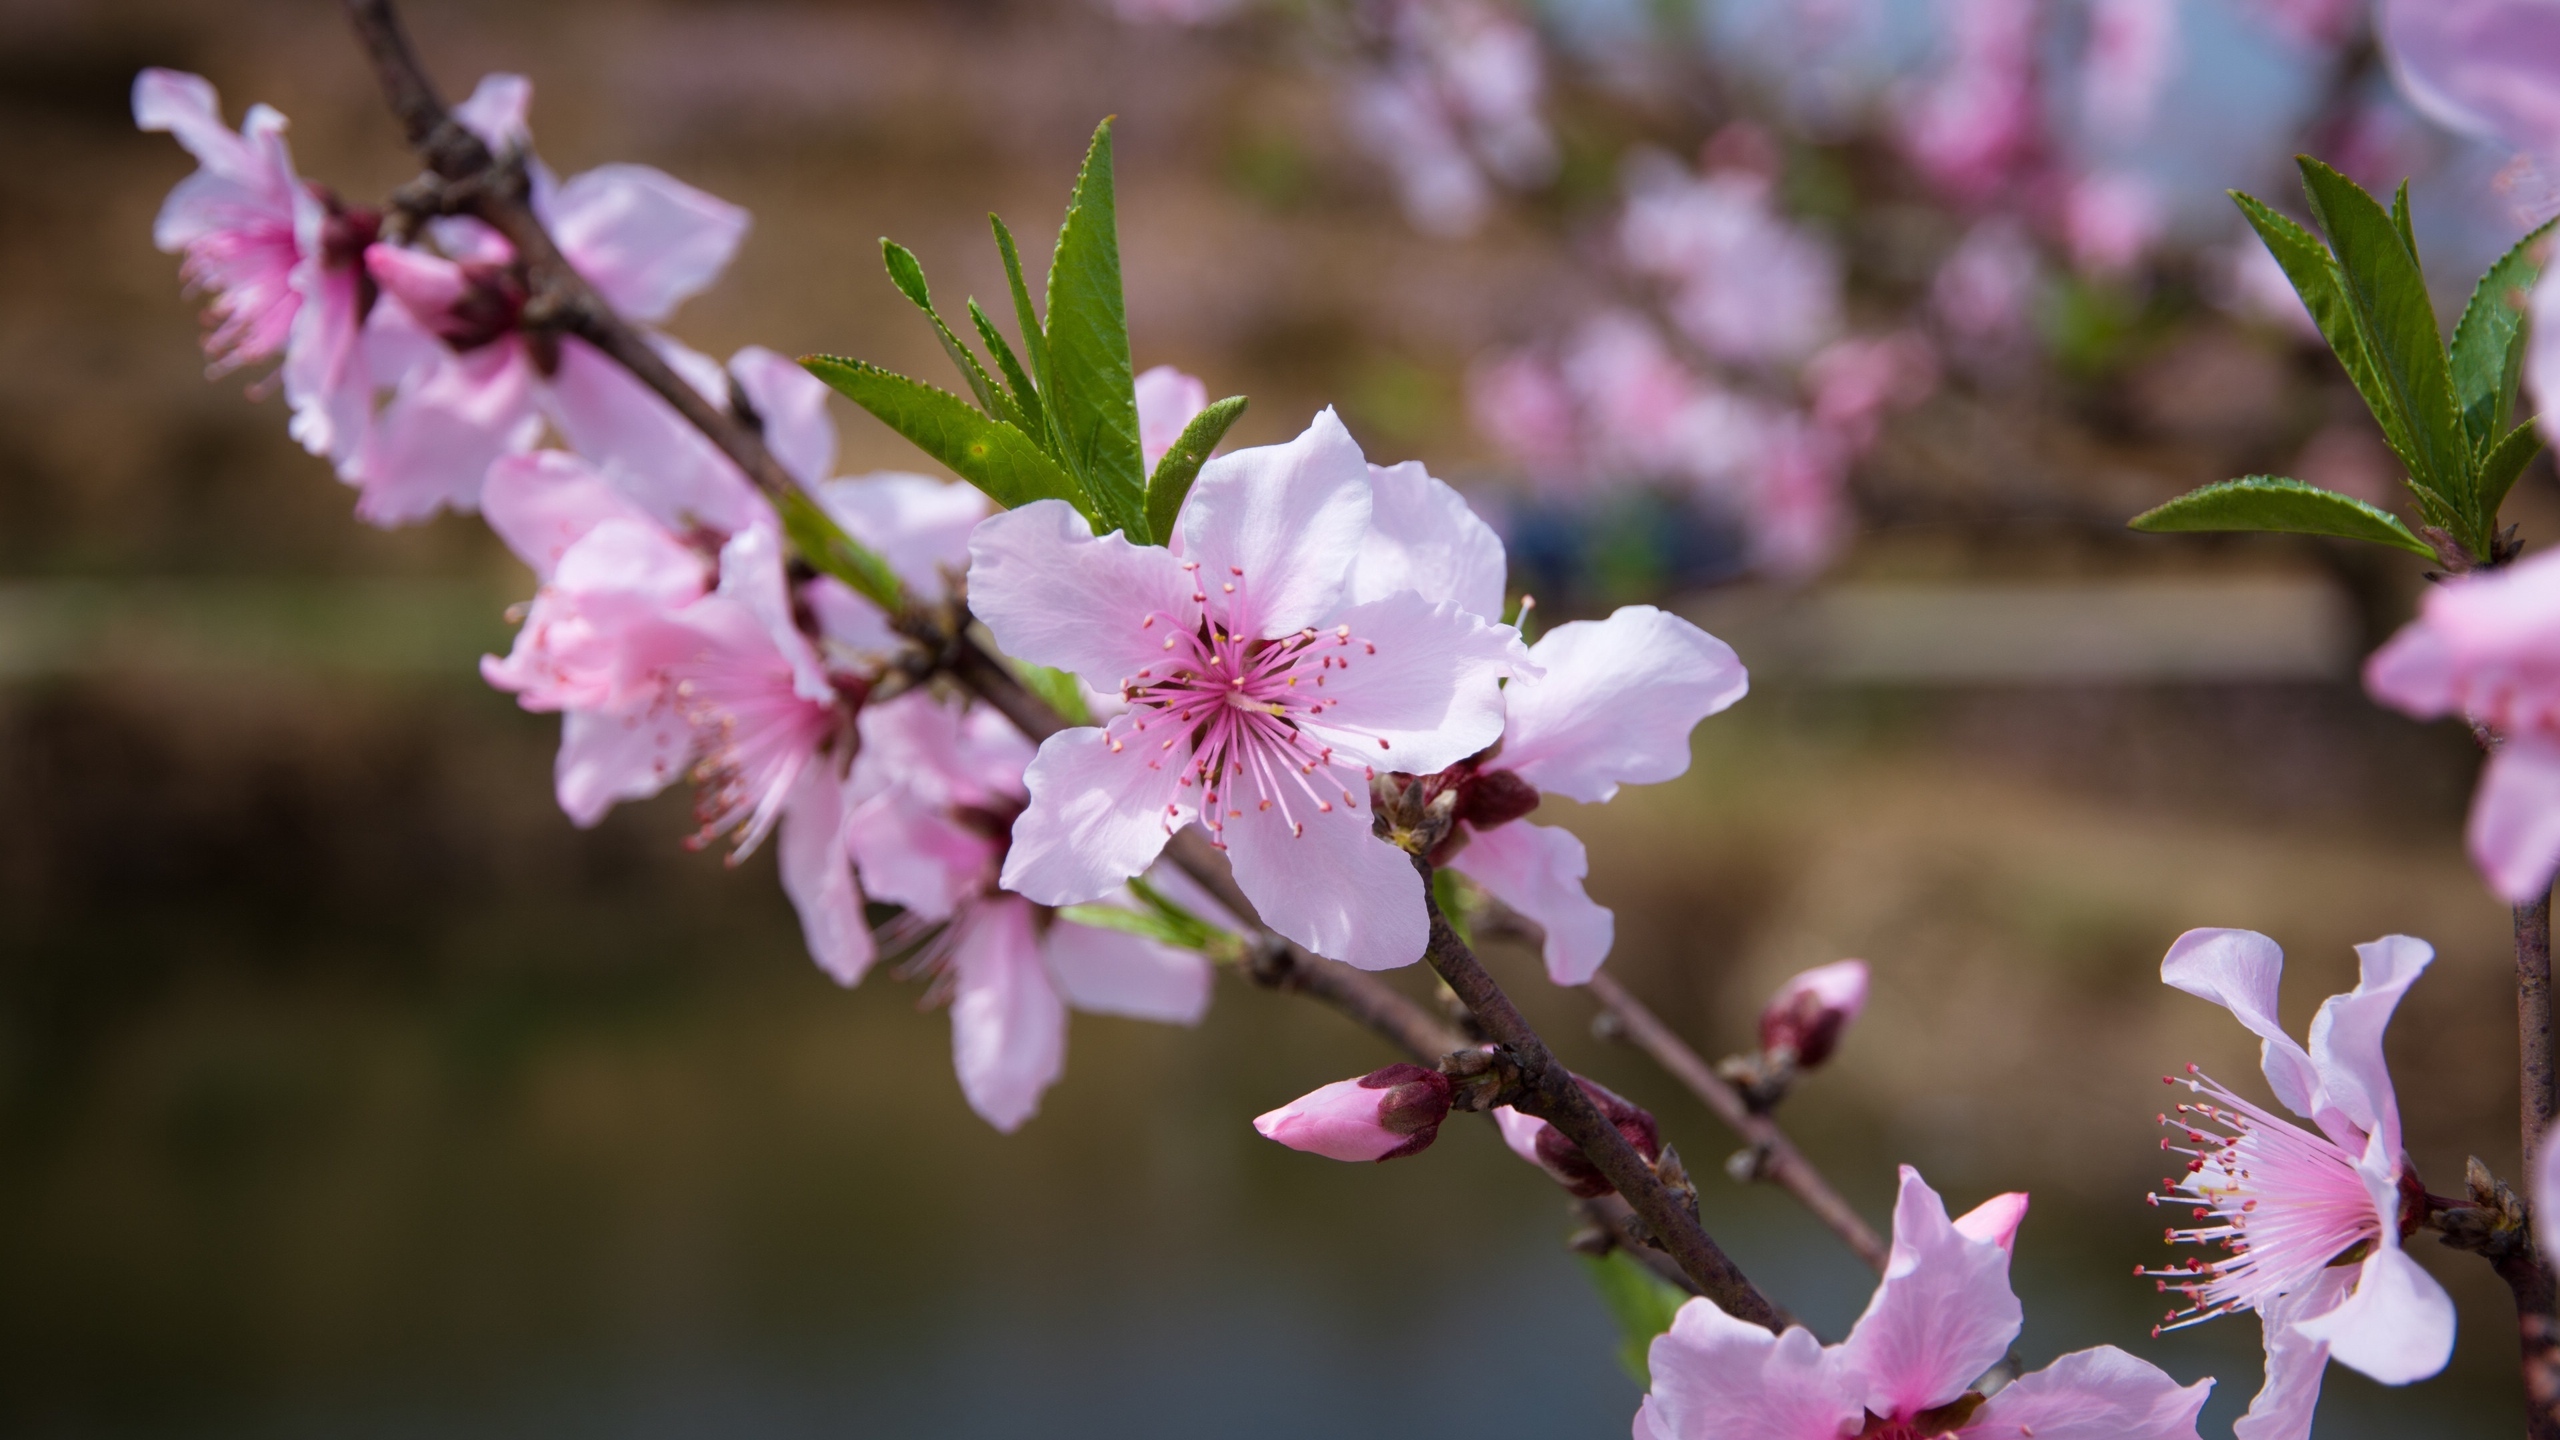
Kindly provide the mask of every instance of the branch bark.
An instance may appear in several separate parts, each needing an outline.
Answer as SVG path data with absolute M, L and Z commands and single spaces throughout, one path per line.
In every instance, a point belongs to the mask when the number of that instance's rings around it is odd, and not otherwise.
M 1595 975 L 1586 988 L 1624 1028 L 1627 1038 L 1681 1082 L 1747 1144 L 1755 1158 L 1754 1176 L 1771 1180 L 1792 1195 L 1876 1271 L 1885 1269 L 1888 1247 L 1769 1117 L 1752 1112 L 1741 1095 L 1671 1028 L 1605 971 Z
M 2514 924 L 2520 1067 L 2520 1116 L 2524 1175 L 2534 1174 L 2536 1154 L 2551 1125 L 2555 1108 L 2555 1086 L 2551 943 L 2551 898 L 2548 889 L 2537 901 L 2514 908 Z

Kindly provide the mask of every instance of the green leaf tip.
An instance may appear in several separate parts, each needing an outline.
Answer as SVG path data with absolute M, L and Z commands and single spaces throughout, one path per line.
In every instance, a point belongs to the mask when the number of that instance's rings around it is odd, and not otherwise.
M 850 358 L 816 355 L 802 357 L 802 366 L 1008 509 L 1043 498 L 1064 499 L 1083 512 L 1088 505 L 1080 485 L 1026 435 L 1008 422 L 981 413 L 960 398 L 916 380 Z
M 1056 455 L 1087 489 L 1098 526 L 1120 530 L 1141 544 L 1156 540 L 1148 521 L 1147 480 L 1140 447 L 1116 219 L 1110 119 L 1096 128 L 1077 178 L 1053 256 L 1046 291 L 1047 374 L 1042 388 Z
M 1234 422 L 1247 409 L 1247 397 L 1231 396 L 1208 405 L 1188 423 L 1180 436 L 1159 460 L 1148 486 L 1146 505 L 1149 526 L 1158 544 L 1170 541 L 1182 505 L 1201 468 Z
M 2435 551 L 2391 514 L 2365 502 L 2290 478 L 2250 476 L 2201 487 L 2131 519 L 2129 528 L 2149 533 L 2252 531 L 2318 535 L 2377 543 L 2435 559 Z

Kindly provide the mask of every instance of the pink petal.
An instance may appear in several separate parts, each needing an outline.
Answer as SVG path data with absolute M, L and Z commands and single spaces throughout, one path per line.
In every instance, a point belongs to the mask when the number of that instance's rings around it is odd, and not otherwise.
M 1300 1151 L 1350 1163 L 1376 1162 L 1407 1146 L 1413 1136 L 1389 1130 L 1379 1119 L 1387 1090 L 1365 1086 L 1357 1078 L 1327 1084 L 1279 1108 L 1256 1117 L 1253 1128 L 1266 1138 Z
M 1636 1440 L 1834 1440 L 1853 1433 L 1862 1415 L 1856 1399 L 1835 1382 L 1821 1344 L 1800 1326 L 1775 1335 L 1760 1326 L 1734 1318 L 1702 1298 L 1682 1304 L 1670 1328 L 1652 1342 L 1647 1358 L 1652 1384 L 1634 1425 Z
M 811 957 L 842 985 L 857 984 L 874 960 L 874 945 L 847 846 L 844 789 L 831 764 L 814 762 L 803 769 L 779 822 L 777 857 L 782 885 L 798 913 Z
M 1017 820 L 1001 879 L 1003 887 L 1044 905 L 1068 905 L 1101 899 L 1150 866 L 1174 831 L 1194 818 L 1187 791 L 1177 788 L 1180 770 L 1143 744 L 1118 746 L 1100 728 L 1082 727 L 1061 732 L 1045 740 L 1023 776 L 1031 804 Z
M 2300 1319 L 2295 1326 L 2305 1338 L 2327 1345 L 2330 1359 L 2386 1384 L 2406 1384 L 2438 1374 L 2450 1359 L 2457 1324 L 2453 1303 L 2440 1284 L 2401 1248 L 2397 1224 L 2384 1225 L 2379 1241 L 2358 1269 L 2355 1290 L 2334 1308 Z M 2377 1133 L 2359 1169 L 2380 1210 L 2396 1219 L 2400 1203 L 2397 1150 L 2384 1151 Z
M 800 598 L 817 624 L 819 636 L 830 648 L 853 652 L 853 668 L 871 669 L 893 656 L 906 644 L 877 605 L 834 577 L 822 575 L 805 582 L 799 589 Z
M 530 144 L 528 115 L 532 96 L 531 82 L 523 76 L 496 71 L 481 78 L 471 95 L 453 109 L 453 118 L 496 152 L 523 148 Z
M 2549 886 L 2555 867 L 2560 867 L 2560 739 L 2529 732 L 2511 739 L 2490 756 L 2476 791 L 2468 826 L 2469 849 L 2474 862 L 2501 898 L 2518 905 L 2530 903 Z
M 2222 1006 L 2262 1041 L 2262 1069 L 2278 1100 L 2299 1115 L 2313 1119 L 2321 1084 L 2308 1054 L 2280 1027 L 2277 1005 L 2283 962 L 2281 949 L 2267 936 L 2246 930 L 2201 928 L 2182 933 L 2164 958 L 2161 978 L 2168 985 Z
M 501 455 L 530 449 L 540 434 L 540 418 L 534 407 L 533 369 L 519 342 L 509 339 L 467 353 L 451 355 L 407 377 L 374 423 L 349 470 L 349 480 L 361 490 L 356 513 L 371 524 L 388 526 L 421 520 L 446 507 L 466 511 L 476 508 L 488 468 Z
M 1078 924 L 1061 917 L 1052 924 L 1044 940 L 1044 953 L 1053 981 L 1069 1005 L 1081 1011 L 1185 1025 L 1197 1024 L 1208 1007 L 1214 970 L 1206 957 L 1115 930 Z
M 234 177 L 254 174 L 257 162 L 249 146 L 222 121 L 217 89 L 201 75 L 150 66 L 137 73 L 131 89 L 131 107 L 138 130 L 169 133 L 208 170 Z
M 1305 816 L 1302 833 L 1294 833 L 1277 811 L 1230 814 L 1224 833 L 1237 883 L 1270 928 L 1315 952 L 1365 970 L 1384 970 L 1409 964 L 1422 957 L 1428 937 L 1422 882 L 1408 854 L 1372 835 L 1366 803 Z
M 577 175 L 563 184 L 549 206 L 550 227 L 565 256 L 624 316 L 647 324 L 662 321 L 684 300 L 708 286 L 732 258 L 749 225 L 748 212 L 644 165 L 610 164 Z
M 2368 658 L 2362 673 L 2367 692 L 2378 702 L 2423 718 L 2453 713 L 2460 710 L 2465 679 L 2462 658 L 2444 629 L 2423 618 L 2407 624 Z
M 1143 464 L 1150 473 L 1192 420 L 1206 407 L 1208 399 L 1204 382 L 1169 365 L 1157 365 L 1135 376 L 1134 386 Z
M 1166 640 L 1196 628 L 1200 616 L 1192 576 L 1163 548 L 1135 546 L 1118 534 L 1096 539 L 1082 516 L 1061 500 L 1043 500 L 990 517 L 974 530 L 970 542 L 969 596 L 973 613 L 990 628 L 1003 651 L 1017 658 L 1082 675 L 1098 686 L 1114 687 L 1162 657 Z
M 545 584 L 551 581 L 563 554 L 603 522 L 615 518 L 652 525 L 636 507 L 617 493 L 593 467 L 568 452 L 547 450 L 500 458 L 488 470 L 481 498 L 485 520 L 504 542 Z
M 628 711 L 570 710 L 563 714 L 562 742 L 555 765 L 555 793 L 563 811 L 578 827 L 593 827 L 616 802 L 653 797 L 683 773 L 691 752 L 691 732 L 670 704 L 662 702 Z
M 2402 92 L 2428 117 L 2462 134 L 2499 141 L 2510 149 L 2546 154 L 2560 147 L 2560 31 L 2560 11 L 2530 0 L 2384 0 L 2379 9 L 2378 26 L 2387 60 Z
M 2265 1358 L 2264 1381 L 2245 1415 L 2233 1424 L 2234 1440 L 2309 1440 L 2329 1352 L 2327 1344 L 2298 1331 L 2299 1320 L 2334 1308 L 2359 1276 L 2353 1268 L 2329 1268 L 2306 1290 L 2283 1297 L 2260 1311 Z
M 1956 1435 L 1977 1440 L 2012 1440 L 2025 1435 L 2040 1440 L 2198 1440 L 2197 1417 L 2215 1382 L 2210 1377 L 2183 1388 L 2157 1367 L 2110 1345 L 2064 1355 L 2043 1369 L 2029 1373 L 1997 1392 Z
M 475 284 L 461 265 L 440 255 L 384 244 L 366 247 L 362 262 L 383 296 L 395 302 L 429 332 L 452 333 L 441 328 L 450 322 L 458 305 L 471 294 Z
M 719 593 L 738 602 L 762 624 L 770 644 L 790 665 L 794 692 L 802 699 L 818 705 L 833 704 L 839 697 L 806 636 L 799 630 L 787 588 L 782 536 L 770 525 L 755 525 L 735 533 L 721 548 Z
M 1199 565 L 1203 584 L 1235 583 L 1238 588 L 1229 616 L 1237 633 L 1273 637 L 1327 620 L 1342 598 L 1343 584 L 1371 518 L 1368 463 L 1329 407 L 1299 437 L 1284 444 L 1249 448 L 1218 457 L 1204 466 L 1181 513 L 1183 556 Z
M 1430 475 L 1420 462 L 1409 461 L 1390 467 L 1370 466 L 1373 516 L 1349 579 L 1347 598 L 1354 603 L 1373 601 L 1409 588 L 1431 601 L 1452 601 L 1465 611 L 1499 622 L 1504 613 L 1507 560 L 1499 535 L 1470 508 L 1454 488 Z
M 1010 1133 L 1035 1113 L 1041 1096 L 1063 1071 L 1067 1012 L 1041 961 L 1029 905 L 1000 896 L 974 906 L 961 918 L 951 960 L 955 985 L 951 1009 L 955 1068 L 964 1094 L 972 1108 L 1000 1131 Z
M 1598 622 L 1574 622 L 1555 628 L 1530 649 L 1530 659 L 1546 673 L 1513 679 L 1505 689 L 1506 721 L 1499 763 L 1539 789 L 1589 803 L 1609 800 L 1621 784 L 1655 783 L 1684 774 L 1690 759 L 1690 732 L 1702 719 L 1731 705 L 1747 692 L 1747 673 L 1729 646 L 1688 622 L 1650 606 L 1629 606 Z
M 2029 1196 L 2024 1192 L 2006 1192 L 1987 1200 L 1952 1222 L 1957 1232 L 1972 1241 L 1996 1245 L 2005 1252 L 2013 1252 L 2016 1233 L 2029 1208 Z
M 2432 960 L 2434 952 L 2427 942 L 2394 934 L 2357 946 L 2361 976 L 2355 990 L 2329 998 L 2315 1015 L 2309 1034 L 2309 1054 L 2322 1088 L 2323 1111 L 2333 1108 L 2359 1133 L 2375 1136 L 2388 1162 L 2395 1167 L 2402 1147 L 2394 1090 L 2383 1051 L 2383 1034 L 2401 997 Z M 2335 1134 L 2335 1122 L 2322 1118 L 2323 1125 Z
M 2525 382 L 2538 408 L 2538 421 L 2547 442 L 2560 435 L 2560 284 L 2547 277 L 2532 291 Z
M 1018 798 L 1024 794 L 1023 776 L 1036 748 L 989 706 L 949 706 L 927 691 L 918 690 L 865 708 L 858 717 L 865 756 L 900 782 L 942 805 L 987 805 L 999 798 Z
M 1903 1166 L 1889 1265 L 1872 1301 L 1836 1353 L 1843 1380 L 1868 1410 L 1886 1416 L 1908 1416 L 1952 1401 L 2005 1354 L 2019 1331 L 2023 1312 L 2008 1283 L 2009 1254 L 2002 1246 L 1966 1236 L 1949 1221 L 1942 1202 L 1912 1167 Z
M 764 440 L 776 459 L 805 486 L 816 487 L 832 475 L 837 449 L 837 432 L 827 412 L 828 387 L 796 362 L 764 347 L 748 346 L 733 354 L 727 369 L 762 423 Z
M 1335 621 L 1349 632 L 1350 650 L 1373 644 L 1375 656 L 1363 655 L 1331 673 L 1323 693 L 1330 699 L 1320 718 L 1307 717 L 1302 728 L 1382 771 L 1431 774 L 1479 752 L 1503 733 L 1503 696 L 1499 686 L 1519 655 L 1516 632 L 1445 602 L 1433 604 L 1412 591 L 1338 612 Z
M 1515 1155 L 1531 1164 L 1544 1168 L 1537 1151 L 1538 1136 L 1550 1126 L 1545 1120 L 1523 1114 L 1509 1106 L 1498 1106 L 1492 1112 L 1503 1142 Z
M 987 888 L 998 850 L 995 842 L 962 826 L 942 807 L 927 803 L 906 787 L 896 786 L 863 799 L 847 821 L 848 844 L 865 890 L 877 899 L 902 906 L 928 920 L 946 919 Z M 856 759 L 856 786 L 867 782 L 863 756 Z
M 303 300 L 295 312 L 278 378 L 292 412 L 288 433 L 308 451 L 342 465 L 352 460 L 371 422 L 375 387 L 357 314 L 358 276 L 351 267 L 323 267 L 317 250 L 310 250 L 293 275 Z
M 560 364 L 543 392 L 546 410 L 568 445 L 603 469 L 623 491 L 670 529 L 681 532 L 700 526 L 725 535 L 748 528 L 771 514 L 741 473 L 663 399 L 582 340 L 567 338 L 560 343 Z
M 970 536 L 994 508 L 982 493 L 972 487 L 905 472 L 883 471 L 852 478 L 832 480 L 818 488 L 822 505 L 852 537 L 880 553 L 902 582 L 925 594 L 940 594 L 948 588 L 947 575 L 965 575 L 971 563 Z
M 1475 834 L 1450 862 L 1451 868 L 1475 881 L 1496 899 L 1540 925 L 1545 932 L 1544 955 L 1550 980 L 1561 985 L 1585 984 L 1607 958 L 1614 936 L 1614 916 L 1590 900 L 1583 887 L 1589 864 L 1584 844 L 1569 830 L 1517 821 Z

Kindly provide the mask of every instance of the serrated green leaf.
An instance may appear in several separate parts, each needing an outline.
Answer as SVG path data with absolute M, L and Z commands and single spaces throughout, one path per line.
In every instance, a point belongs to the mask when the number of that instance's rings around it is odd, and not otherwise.
M 1079 485 L 1028 437 L 1010 424 L 978 412 L 960 398 L 920 382 L 856 360 L 830 356 L 806 356 L 802 365 L 1007 509 L 1045 498 L 1064 499 L 1089 516 L 1090 510 Z
M 1623 1367 L 1639 1384 L 1650 1385 L 1648 1355 L 1651 1342 L 1669 1329 L 1678 1311 L 1691 1296 L 1660 1277 L 1623 1250 L 1613 1249 L 1603 1256 L 1581 1256 L 1585 1270 L 1621 1334 L 1618 1357 Z
M 2313 320 L 2384 432 L 2386 442 L 2412 474 L 2418 469 L 2405 420 L 2385 386 L 2345 288 L 2344 276 L 2325 246 L 2305 228 L 2251 196 L 2233 190 L 2231 196 L 2288 277 Z M 2430 511 L 2429 521 L 2441 524 L 2451 516 Z
M 2480 504 L 2488 526 L 2493 529 L 2503 499 L 2523 470 L 2542 449 L 2543 444 L 2537 425 L 2529 419 L 2510 431 L 2482 457 L 2478 481 Z
M 2403 421 L 2409 442 L 2413 482 L 2445 501 L 2460 519 L 2455 535 L 2479 554 L 2486 542 L 2477 532 L 2469 450 L 2455 405 L 2445 345 L 2417 261 L 2392 218 L 2370 194 L 2331 168 L 2307 156 L 2298 159 L 2313 210 L 2334 250 L 2346 292 L 2368 342 L 2377 375 Z
M 1020 426 L 1023 416 L 1008 404 L 1008 398 L 998 391 L 975 356 L 948 327 L 934 307 L 924 273 L 913 254 L 901 245 L 884 237 L 880 241 L 885 264 L 894 285 L 930 320 L 945 351 L 965 380 L 982 411 Z
M 1047 415 L 1062 461 L 1085 485 L 1094 502 L 1098 526 L 1121 530 L 1139 544 L 1155 540 L 1147 515 L 1147 480 L 1140 446 L 1116 228 L 1110 121 L 1106 119 L 1095 131 L 1061 229 L 1048 278 L 1046 304 L 1049 371 L 1043 390 Z
M 1236 419 L 1245 411 L 1248 401 L 1241 395 L 1213 402 L 1192 419 L 1175 442 L 1159 460 L 1148 487 L 1146 502 L 1149 528 L 1157 543 L 1169 542 L 1182 505 L 1200 469 Z
M 2151 533 L 2227 531 L 2265 531 L 2330 536 L 2387 545 L 2435 559 L 2435 552 L 2392 515 L 2363 501 L 2288 478 L 2251 476 L 2202 487 L 2134 518 L 2128 527 Z
M 1012 393 L 1015 408 L 1020 418 L 1016 422 L 1028 435 L 1045 436 L 1046 424 L 1042 403 L 1036 388 L 1000 331 L 972 297 L 967 303 L 968 313 Z
M 1049 360 L 1045 329 L 1032 304 L 1015 240 L 1001 218 L 991 212 L 989 219 L 1007 275 L 1009 287 L 1032 376 L 1045 395 L 1049 385 Z
M 2453 380 L 2466 431 L 2475 451 L 2485 457 L 2510 424 L 2524 355 L 2525 305 L 2542 269 L 2535 251 L 2551 236 L 2555 222 L 2545 222 L 2510 249 L 2480 278 L 2457 324 L 2449 354 Z M 2481 488 L 2484 513 L 2494 519 L 2496 504 L 2488 499 L 2485 482 Z
M 1047 703 L 1071 726 L 1090 726 L 1093 720 L 1077 678 L 1065 671 L 1016 660 L 1013 665 L 1025 686 Z
M 798 554 L 816 568 L 840 580 L 893 616 L 905 608 L 904 589 L 885 559 L 853 539 L 814 498 L 796 486 L 780 494 L 778 508 L 785 534 Z
M 2409 205 L 2409 182 L 2405 177 L 2396 190 L 2389 216 L 2413 262 L 2420 264 Z

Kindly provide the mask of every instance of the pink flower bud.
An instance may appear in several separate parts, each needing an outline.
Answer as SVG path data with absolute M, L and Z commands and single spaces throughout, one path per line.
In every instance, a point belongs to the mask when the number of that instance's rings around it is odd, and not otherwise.
M 1612 1193 L 1615 1188 L 1572 1141 L 1543 1119 L 1528 1116 L 1506 1106 L 1492 1111 L 1506 1145 L 1525 1160 L 1537 1165 L 1577 1197 L 1590 1198 Z M 1662 1148 L 1655 1120 L 1648 1112 L 1590 1080 L 1577 1076 L 1577 1081 L 1604 1115 L 1649 1163 L 1659 1158 Z
M 1807 970 L 1786 981 L 1764 1010 L 1758 1023 L 1762 1053 L 1789 1052 L 1798 1069 L 1814 1069 L 1830 1057 L 1842 1032 L 1863 1008 L 1868 985 L 1868 967 L 1863 960 L 1849 959 Z
M 1343 1161 L 1379 1161 L 1418 1153 L 1432 1143 L 1450 1108 L 1450 1084 L 1438 1071 L 1411 1064 L 1394 1064 L 1357 1079 L 1331 1083 L 1255 1119 L 1254 1126 L 1262 1135 L 1289 1147 Z

